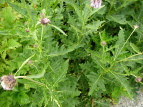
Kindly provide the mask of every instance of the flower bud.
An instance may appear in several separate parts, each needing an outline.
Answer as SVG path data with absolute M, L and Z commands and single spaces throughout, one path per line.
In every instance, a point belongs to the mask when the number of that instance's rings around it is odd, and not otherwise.
M 27 63 L 30 65 L 33 63 L 30 59 Z
M 12 90 L 16 84 L 16 80 L 13 75 L 10 75 L 8 76 L 5 75 L 1 77 L 1 86 L 2 86 L 4 90 Z
M 101 46 L 105 46 L 107 43 L 104 41 L 102 41 L 101 44 Z
M 29 32 L 29 29 L 27 28 L 24 30 L 27 32 Z
M 51 22 L 50 21 L 48 18 L 42 18 L 41 21 L 42 24 L 45 25 Z
M 42 18 L 46 15 L 44 13 L 40 13 L 40 17 Z
M 138 25 L 134 25 L 134 29 L 137 29 L 139 26 Z
M 141 82 L 142 80 L 142 78 L 141 77 L 137 77 L 136 80 L 136 82 Z

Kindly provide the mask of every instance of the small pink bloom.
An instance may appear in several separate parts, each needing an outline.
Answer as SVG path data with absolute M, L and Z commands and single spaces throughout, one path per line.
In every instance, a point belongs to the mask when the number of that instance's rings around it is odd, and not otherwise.
M 48 18 L 42 18 L 41 21 L 42 24 L 45 25 L 51 22 L 50 21 Z
M 141 77 L 137 77 L 136 80 L 137 82 L 141 82 L 142 80 L 142 78 Z
M 29 29 L 27 28 L 24 30 L 27 32 L 29 32 Z
M 30 65 L 33 63 L 30 59 L 27 63 Z
M 107 44 L 106 41 L 102 41 L 101 44 L 101 46 L 105 46 Z
M 44 13 L 40 13 L 40 17 L 44 17 L 46 15 Z
M 100 8 L 101 6 L 102 0 L 91 0 L 91 2 L 90 6 L 93 8 Z

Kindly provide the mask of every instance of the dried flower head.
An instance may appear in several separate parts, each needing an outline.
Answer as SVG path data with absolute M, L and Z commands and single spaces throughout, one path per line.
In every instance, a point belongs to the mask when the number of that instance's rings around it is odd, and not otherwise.
M 41 21 L 42 24 L 45 25 L 51 22 L 50 21 L 48 18 L 42 18 Z
M 33 47 L 33 48 L 37 48 L 38 46 L 38 44 L 34 44 Z
M 90 6 L 93 8 L 100 8 L 102 3 L 102 0 L 91 0 L 91 2 Z
M 134 25 L 134 29 L 137 29 L 139 26 L 138 25 Z
M 12 90 L 13 88 L 16 84 L 16 80 L 13 75 L 7 75 L 9 76 L 5 75 L 1 77 L 1 86 L 2 86 L 4 90 Z
M 137 82 L 141 82 L 142 80 L 142 78 L 141 77 L 137 77 L 136 80 Z

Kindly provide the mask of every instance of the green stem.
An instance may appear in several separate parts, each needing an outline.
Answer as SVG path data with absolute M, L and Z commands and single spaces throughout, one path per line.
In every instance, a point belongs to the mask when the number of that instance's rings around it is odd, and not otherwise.
M 21 78 L 26 79 L 30 81 L 34 82 L 43 86 L 47 86 L 46 85 L 40 82 L 33 80 L 30 78 L 26 76 L 16 76 L 15 79 L 17 79 Z
M 39 56 L 41 57 L 42 50 L 42 46 L 43 36 L 44 29 L 44 25 L 42 25 L 42 29 L 41 33 L 40 44 L 39 49 L 40 55 Z
M 114 0 L 112 0 L 112 2 L 109 10 L 108 13 L 109 14 L 113 6 Z
M 44 26 L 43 24 L 42 26 L 41 37 L 41 44 L 43 39 L 43 38 Z

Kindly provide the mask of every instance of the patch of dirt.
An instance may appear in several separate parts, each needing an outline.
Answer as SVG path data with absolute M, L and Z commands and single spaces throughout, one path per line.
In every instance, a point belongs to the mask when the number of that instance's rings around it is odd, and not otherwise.
M 138 94 L 137 99 L 131 100 L 129 98 L 125 97 L 121 97 L 117 105 L 111 106 L 112 107 L 143 107 L 143 92 L 139 91 L 138 90 Z

